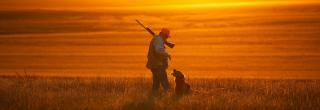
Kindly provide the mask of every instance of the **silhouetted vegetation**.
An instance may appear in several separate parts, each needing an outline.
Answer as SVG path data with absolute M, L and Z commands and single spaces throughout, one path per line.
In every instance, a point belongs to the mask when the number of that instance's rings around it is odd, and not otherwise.
M 2 76 L 0 79 L 1 84 L 0 93 L 0 105 L 2 110 L 25 110 L 30 109 L 37 110 L 60 109 L 82 110 L 86 109 L 90 110 L 95 109 L 115 109 L 132 110 L 155 109 L 170 109 L 174 110 L 183 109 L 191 109 L 195 110 L 206 109 L 210 110 L 215 109 L 268 109 L 272 110 L 276 109 L 291 110 L 313 110 L 320 109 L 320 84 L 319 80 L 277 80 L 255 79 L 191 79 L 188 81 L 193 89 L 193 93 L 185 96 L 178 100 L 173 97 L 167 96 L 150 97 L 151 85 L 151 79 L 145 78 L 122 78 L 100 77 L 93 78 L 75 77 L 37 77 L 24 75 L 22 76 Z M 172 79 L 170 84 L 173 85 Z

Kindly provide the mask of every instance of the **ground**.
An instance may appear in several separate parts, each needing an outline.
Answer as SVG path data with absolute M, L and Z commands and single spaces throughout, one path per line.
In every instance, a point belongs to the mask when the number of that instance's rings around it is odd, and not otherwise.
M 200 79 L 192 78 L 187 80 L 194 92 L 181 98 L 177 98 L 172 95 L 162 95 L 155 97 L 150 96 L 151 82 L 151 78 L 124 78 L 102 77 L 39 77 L 24 75 L 26 76 L 4 76 L 0 77 L 0 109 L 7 110 L 55 110 L 59 109 L 68 110 L 101 110 L 105 109 L 110 110 L 114 109 L 131 110 L 142 110 L 147 109 L 158 110 L 162 109 L 175 110 L 181 109 L 190 110 L 198 110 L 205 109 L 209 110 L 216 109 L 240 109 L 246 110 L 250 109 L 289 110 L 320 110 L 320 80 L 277 79 Z M 174 85 L 172 80 L 170 80 L 171 85 Z

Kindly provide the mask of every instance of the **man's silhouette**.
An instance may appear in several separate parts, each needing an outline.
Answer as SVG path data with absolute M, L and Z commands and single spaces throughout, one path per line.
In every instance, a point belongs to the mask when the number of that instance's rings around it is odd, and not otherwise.
M 171 59 L 170 55 L 166 52 L 164 45 L 167 40 L 168 37 L 169 39 L 170 32 L 168 29 L 164 28 L 163 28 L 159 34 L 154 36 L 153 37 L 150 43 L 149 48 L 148 55 L 147 68 L 151 70 L 153 76 L 153 80 L 152 91 L 153 95 L 156 95 L 160 86 L 160 83 L 163 87 L 165 92 L 167 93 L 169 89 L 169 84 L 167 76 L 166 70 L 168 67 L 168 59 Z

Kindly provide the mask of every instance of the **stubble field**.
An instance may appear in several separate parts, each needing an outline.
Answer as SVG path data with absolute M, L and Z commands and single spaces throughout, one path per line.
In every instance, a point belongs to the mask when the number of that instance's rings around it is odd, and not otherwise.
M 193 90 L 192 94 L 183 97 L 178 99 L 172 95 L 162 95 L 155 97 L 150 96 L 151 84 L 151 78 L 123 78 L 101 77 L 39 77 L 24 75 L 19 76 L 2 76 L 0 79 L 1 83 L 0 96 L 0 105 L 2 110 L 25 110 L 29 109 L 36 110 L 81 110 L 104 109 L 109 110 L 113 109 L 132 110 L 140 110 L 149 109 L 158 110 L 163 109 L 176 110 L 180 109 L 193 110 L 208 109 L 206 110 L 219 109 L 264 109 L 275 110 L 279 109 L 286 110 L 316 110 L 320 109 L 320 84 L 319 80 L 277 79 L 201 79 L 191 78 L 187 80 L 190 84 Z M 174 82 L 170 79 L 170 83 L 174 88 Z M 173 93 L 174 89 L 170 91 Z

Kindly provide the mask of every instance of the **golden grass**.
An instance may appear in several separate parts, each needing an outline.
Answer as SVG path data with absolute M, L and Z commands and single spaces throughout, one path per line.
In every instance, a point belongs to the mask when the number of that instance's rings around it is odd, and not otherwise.
M 0 109 L 7 110 L 56 110 L 60 109 L 67 110 L 82 110 L 105 109 L 110 110 L 114 109 L 133 110 L 153 109 L 154 110 L 166 109 L 173 110 L 195 110 L 208 109 L 206 110 L 221 109 L 268 109 L 272 110 L 276 109 L 289 110 L 320 110 L 320 84 L 319 80 L 275 80 L 253 79 L 191 79 L 188 81 L 193 89 L 193 93 L 179 99 L 169 96 L 150 97 L 151 83 L 151 79 L 147 78 L 123 78 L 101 77 L 92 78 L 76 77 L 36 77 L 27 75 L 23 76 L 10 77 L 4 76 L 0 77 Z M 173 85 L 173 81 L 169 82 Z

